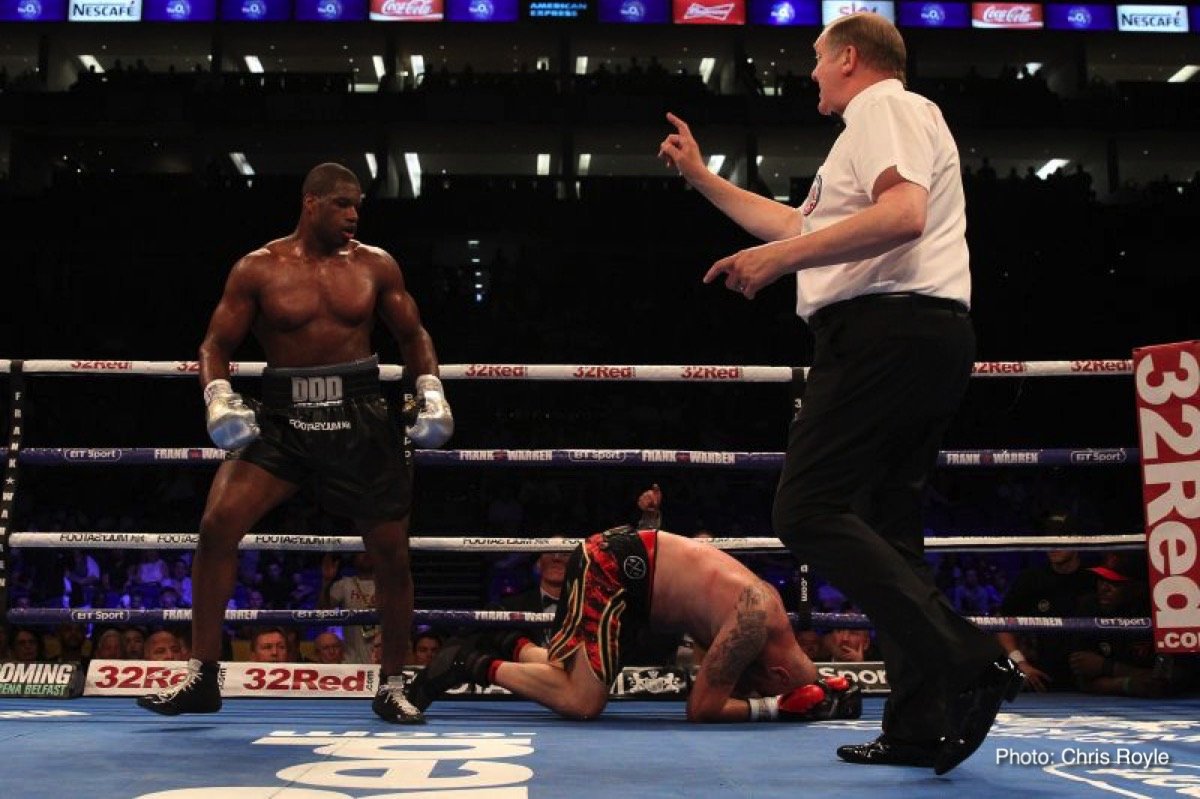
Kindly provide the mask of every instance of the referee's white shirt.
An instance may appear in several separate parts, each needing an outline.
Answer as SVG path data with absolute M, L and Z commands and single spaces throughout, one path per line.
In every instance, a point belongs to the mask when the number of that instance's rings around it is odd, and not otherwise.
M 852 99 L 842 115 L 846 125 L 815 177 L 808 196 L 801 208 L 804 234 L 820 230 L 871 206 L 874 181 L 892 165 L 903 178 L 929 190 L 926 228 L 919 238 L 872 259 L 801 270 L 797 276 L 797 314 L 806 319 L 823 306 L 866 294 L 908 292 L 956 300 L 969 307 L 971 289 L 964 198 L 957 146 L 936 104 L 905 89 L 898 79 L 888 79 L 867 87 Z

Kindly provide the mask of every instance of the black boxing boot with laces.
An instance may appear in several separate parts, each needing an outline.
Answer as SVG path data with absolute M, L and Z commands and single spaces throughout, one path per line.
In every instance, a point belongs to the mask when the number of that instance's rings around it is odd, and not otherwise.
M 188 662 L 186 678 L 182 682 L 158 693 L 142 696 L 136 701 L 139 706 L 162 715 L 173 716 L 182 714 L 211 713 L 219 711 L 222 705 L 218 675 L 220 665 L 216 662 L 203 662 L 191 658 Z
M 404 675 L 395 675 L 384 679 L 373 700 L 372 709 L 378 716 L 386 721 L 397 724 L 424 724 L 425 718 L 421 708 L 416 707 L 409 698 Z

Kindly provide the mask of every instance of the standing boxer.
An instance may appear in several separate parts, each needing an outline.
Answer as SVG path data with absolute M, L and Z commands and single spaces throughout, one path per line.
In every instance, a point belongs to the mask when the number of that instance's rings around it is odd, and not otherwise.
M 245 256 L 233 267 L 198 354 L 210 436 L 218 447 L 237 452 L 219 468 L 209 494 L 193 566 L 193 653 L 186 680 L 172 689 L 138 699 L 138 705 L 163 715 L 216 712 L 221 706 L 217 675 L 223 613 L 234 588 L 239 540 L 263 515 L 294 494 L 303 482 L 311 485 L 325 510 L 350 518 L 377 566 L 377 600 L 382 638 L 381 686 L 372 704 L 376 714 L 392 723 L 423 723 L 423 714 L 407 700 L 399 674 L 408 654 L 414 596 L 408 553 L 408 532 L 411 504 L 411 468 L 402 435 L 381 394 L 377 359 L 371 354 L 370 335 L 378 317 L 400 345 L 407 373 L 415 376 L 419 413 L 407 435 L 420 447 L 438 447 L 450 437 L 454 423 L 439 380 L 437 355 L 396 261 L 385 251 L 355 241 L 362 190 L 353 171 L 328 162 L 312 169 L 303 182 L 301 214 L 296 231 Z M 231 356 L 252 329 L 266 355 L 261 411 L 250 408 L 229 384 Z

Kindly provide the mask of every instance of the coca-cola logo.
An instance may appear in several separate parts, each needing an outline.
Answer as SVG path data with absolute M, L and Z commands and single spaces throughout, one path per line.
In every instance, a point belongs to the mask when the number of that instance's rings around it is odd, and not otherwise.
M 1042 23 L 1041 5 L 1018 3 L 974 3 L 973 8 L 974 27 L 1019 28 L 1042 28 Z
M 380 9 L 381 13 L 388 16 L 401 17 L 415 17 L 428 16 L 434 13 L 432 0 L 385 0 Z
M 1024 24 L 1032 21 L 1032 12 L 1029 7 L 1017 6 L 1006 8 L 995 6 L 987 6 L 982 15 L 982 19 L 987 22 Z

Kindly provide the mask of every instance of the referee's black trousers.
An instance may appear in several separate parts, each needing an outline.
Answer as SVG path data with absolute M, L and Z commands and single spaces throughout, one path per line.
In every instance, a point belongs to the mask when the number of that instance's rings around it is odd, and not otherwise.
M 801 409 L 790 426 L 786 457 L 773 508 L 773 530 L 794 554 L 847 595 L 874 623 L 892 691 L 884 713 L 883 732 L 891 738 L 910 742 L 931 743 L 945 733 L 947 700 L 1003 652 L 993 637 L 962 618 L 942 596 L 924 559 L 921 500 L 928 473 L 935 463 L 941 440 L 965 392 L 975 354 L 975 339 L 969 315 L 960 305 L 944 300 L 914 295 L 870 295 L 825 307 L 809 320 L 815 336 L 815 351 Z

